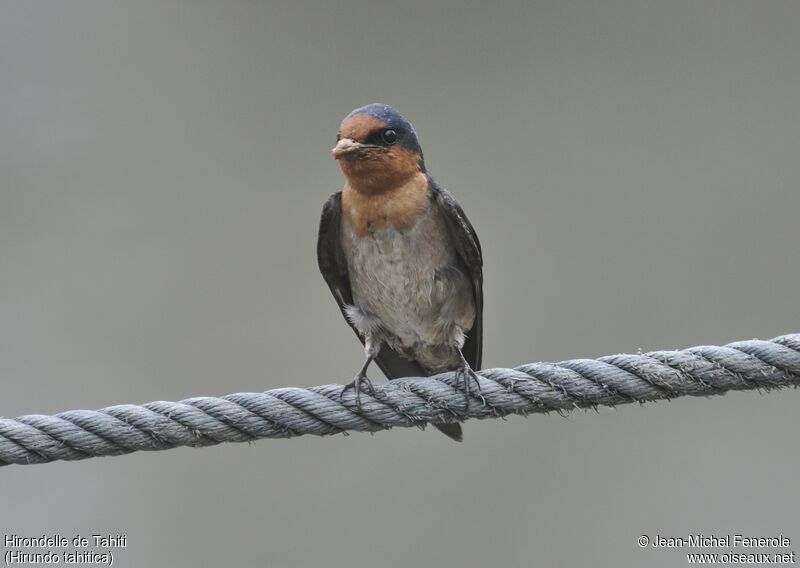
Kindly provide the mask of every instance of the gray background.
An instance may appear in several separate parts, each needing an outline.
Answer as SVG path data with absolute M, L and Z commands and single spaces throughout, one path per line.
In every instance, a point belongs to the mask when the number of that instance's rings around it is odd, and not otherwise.
M 323 200 L 343 182 L 329 153 L 339 121 L 350 109 L 376 100 L 393 104 L 416 125 L 432 173 L 460 199 L 483 240 L 486 263 L 485 367 L 722 342 L 799 331 L 800 88 L 800 3 L 787 1 L 510 2 L 506 3 L 352 2 L 1 2 L 0 16 L 0 416 L 351 380 L 363 355 L 317 271 L 314 251 L 318 216 Z M 751 393 L 574 414 L 467 423 L 461 446 L 432 431 L 405 430 L 325 439 L 307 438 L 0 470 L 0 533 L 127 533 L 130 546 L 117 557 L 118 566 L 420 566 L 507 565 L 684 566 L 683 552 L 637 548 L 639 534 L 786 534 L 800 547 L 797 495 L 799 394 L 789 391 L 761 396 Z

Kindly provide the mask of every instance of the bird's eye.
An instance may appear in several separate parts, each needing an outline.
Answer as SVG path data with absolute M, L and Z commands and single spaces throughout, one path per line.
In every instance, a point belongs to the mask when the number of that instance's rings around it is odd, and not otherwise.
M 390 145 L 396 143 L 398 136 L 396 131 L 392 129 L 388 129 L 381 132 L 381 138 L 385 143 Z

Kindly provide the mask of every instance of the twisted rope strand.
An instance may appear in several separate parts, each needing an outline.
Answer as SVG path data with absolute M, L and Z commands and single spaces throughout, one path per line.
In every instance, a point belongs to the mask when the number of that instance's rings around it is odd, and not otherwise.
M 0 465 L 45 463 L 60 460 L 75 460 L 187 446 L 202 447 L 227 442 L 248 442 L 264 438 L 289 438 L 306 434 L 327 435 L 351 431 L 371 432 L 391 428 L 501 417 L 513 414 L 556 412 L 680 397 L 719 395 L 731 390 L 769 390 L 800 385 L 800 334 L 790 334 L 767 341 L 745 340 L 722 346 L 702 346 L 674 351 L 657 351 L 644 354 L 620 354 L 591 359 L 577 359 L 554 363 L 529 363 L 513 369 L 496 368 L 478 372 L 482 393 L 474 394 L 467 410 L 463 392 L 453 389 L 454 373 L 446 373 L 433 377 L 400 379 L 376 386 L 373 394 L 362 393 L 362 408 L 356 409 L 354 392 L 335 384 L 306 388 L 281 388 L 259 393 L 236 393 L 221 397 L 196 397 L 176 402 L 157 401 L 142 405 L 120 404 L 95 411 L 73 410 L 54 415 L 29 415 L 0 420 Z

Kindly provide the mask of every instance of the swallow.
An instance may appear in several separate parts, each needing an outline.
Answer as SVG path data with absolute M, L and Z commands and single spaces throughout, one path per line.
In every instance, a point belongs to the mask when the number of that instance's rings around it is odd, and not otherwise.
M 463 382 L 467 406 L 470 398 L 470 383 L 473 379 L 481 393 L 475 370 L 480 370 L 482 351 L 483 276 L 481 246 L 475 230 L 455 198 L 435 181 L 427 170 L 418 138 L 412 125 L 392 107 L 382 104 L 371 104 L 352 111 L 342 120 L 332 153 L 345 177 L 343 189 L 330 196 L 322 210 L 317 245 L 318 266 L 345 318 L 364 345 L 365 359 L 353 382 L 344 387 L 355 389 L 358 408 L 362 386 L 373 392 L 366 370 L 374 360 L 389 379 L 425 376 L 456 370 L 455 389 Z M 460 423 L 435 426 L 457 442 L 463 440 Z

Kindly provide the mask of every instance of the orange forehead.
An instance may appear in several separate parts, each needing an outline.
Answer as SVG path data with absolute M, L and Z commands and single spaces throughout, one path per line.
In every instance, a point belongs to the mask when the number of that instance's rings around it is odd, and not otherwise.
M 353 116 L 345 120 L 340 126 L 339 133 L 342 138 L 349 138 L 362 143 L 370 134 L 387 126 L 379 119 L 369 114 L 360 113 Z

